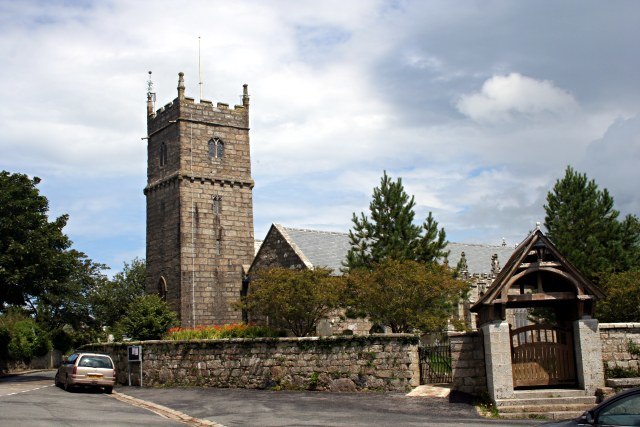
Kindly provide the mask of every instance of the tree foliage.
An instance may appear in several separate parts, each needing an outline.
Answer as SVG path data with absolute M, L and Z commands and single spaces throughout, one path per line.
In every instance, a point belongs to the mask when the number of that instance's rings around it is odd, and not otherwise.
M 436 331 L 445 328 L 449 319 L 456 312 L 458 303 L 468 290 L 468 283 L 454 278 L 452 272 L 447 268 L 434 262 L 427 264 L 410 260 L 398 260 L 386 258 L 368 269 L 361 268 L 350 271 L 348 277 L 349 303 L 356 312 L 362 313 L 375 323 L 389 326 L 393 332 Z
M 251 283 L 251 288 L 242 305 L 254 317 L 268 317 L 269 325 L 273 327 L 280 328 L 290 331 L 296 336 L 306 336 L 315 332 L 317 323 L 340 305 L 344 292 L 344 278 L 331 275 L 331 270 L 319 268 L 314 270 L 295 270 L 283 268 L 272 268 L 260 271 L 258 275 Z
M 93 312 L 97 322 L 102 326 L 114 326 L 122 315 L 122 311 L 114 308 L 121 307 L 126 307 L 136 298 L 145 294 L 146 263 L 144 259 L 135 258 L 129 263 L 124 263 L 123 270 L 115 274 L 111 280 L 102 281 L 100 286 L 96 287 L 91 297 L 92 302 Z
M 563 178 L 558 180 L 547 196 L 545 226 L 548 231 L 548 236 L 569 261 L 588 277 L 597 281 L 597 275 L 625 271 L 638 266 L 638 253 L 640 246 L 640 230 L 637 217 L 629 215 L 622 222 L 618 221 L 619 212 L 614 209 L 614 201 L 606 189 L 600 190 L 594 180 L 588 180 L 586 174 L 577 173 L 570 165 L 566 170 Z
M 22 174 L 12 174 L 4 170 L 0 174 L 0 312 L 8 305 L 21 306 L 34 303 L 35 299 L 47 292 L 55 292 L 56 286 L 70 275 L 74 265 L 74 255 L 66 251 L 72 243 L 62 231 L 69 217 L 63 215 L 50 222 L 48 218 L 48 200 L 40 194 L 36 187 L 40 180 L 36 177 L 32 179 Z
M 92 307 L 93 303 L 92 296 L 95 289 L 104 285 L 108 280 L 103 271 L 107 267 L 101 264 L 95 263 L 80 252 L 73 250 L 68 251 L 73 260 L 72 269 L 66 280 L 56 283 L 55 291 L 45 292 L 35 298 L 35 318 L 42 324 L 47 324 L 50 329 L 60 328 L 67 326 L 77 330 L 88 327 L 97 326 Z
M 165 301 L 161 299 L 157 294 L 137 296 L 125 309 L 121 318 L 119 319 L 114 328 L 116 339 L 121 339 L 124 335 L 135 340 L 150 340 L 159 339 L 172 327 L 176 326 L 178 322 L 177 316 L 170 308 Z
M 350 269 L 361 267 L 369 268 L 374 264 L 388 258 L 399 260 L 411 260 L 423 262 L 432 262 L 448 255 L 444 250 L 447 243 L 444 228 L 438 229 L 438 224 L 430 213 L 421 226 L 414 224 L 415 213 L 414 209 L 415 205 L 414 196 L 410 197 L 405 191 L 400 178 L 396 181 L 392 180 L 385 171 L 379 187 L 374 188 L 372 199 L 369 206 L 370 218 L 363 213 L 358 216 L 354 213 L 352 218 L 353 226 L 349 233 L 351 247 L 346 257 L 345 266 Z
M 600 284 L 607 296 L 603 301 L 600 301 L 596 307 L 597 313 L 597 318 L 602 322 L 640 322 L 640 271 L 637 270 L 618 273 L 607 276 Z
M 29 315 L 27 311 L 13 306 L 0 317 L 0 358 L 28 361 L 35 357 L 45 355 L 52 346 L 49 336 Z

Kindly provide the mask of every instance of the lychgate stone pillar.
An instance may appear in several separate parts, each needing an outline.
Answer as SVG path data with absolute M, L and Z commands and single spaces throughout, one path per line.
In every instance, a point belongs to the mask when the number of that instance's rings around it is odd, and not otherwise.
M 579 319 L 573 323 L 576 363 L 577 377 L 579 388 L 584 389 L 587 395 L 595 394 L 596 390 L 605 385 L 604 376 L 604 371 L 602 357 L 602 346 L 597 319 Z
M 499 320 L 484 324 L 481 328 L 483 334 L 488 391 L 493 400 L 511 398 L 513 397 L 514 393 L 509 325 L 507 321 L 502 320 Z

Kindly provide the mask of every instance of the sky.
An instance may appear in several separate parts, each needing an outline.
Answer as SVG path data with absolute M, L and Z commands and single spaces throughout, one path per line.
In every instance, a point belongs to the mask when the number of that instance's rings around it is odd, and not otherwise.
M 569 165 L 610 191 L 621 214 L 640 214 L 638 187 L 640 180 L 640 1 L 463 1 L 289 1 L 279 0 L 129 1 L 18 1 L 0 0 L 0 93 L 0 169 L 42 178 L 39 189 L 50 201 L 50 218 L 69 213 L 66 231 L 75 248 L 116 271 L 136 257 L 145 258 L 146 109 L 147 81 L 151 70 L 158 108 L 177 97 L 178 72 L 185 72 L 186 94 L 199 100 L 199 68 L 203 79 L 203 99 L 240 105 L 243 83 L 249 84 L 255 238 L 263 239 L 271 223 L 300 228 L 348 232 L 353 213 L 367 212 L 372 193 L 385 170 L 394 179 L 401 178 L 407 192 L 415 196 L 417 221 L 423 221 L 431 211 L 452 242 L 516 245 L 540 222 L 544 222 L 545 197 Z

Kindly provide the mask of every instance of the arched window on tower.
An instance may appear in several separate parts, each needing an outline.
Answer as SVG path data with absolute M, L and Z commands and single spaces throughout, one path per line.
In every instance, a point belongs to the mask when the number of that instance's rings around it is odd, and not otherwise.
M 222 208 L 222 196 L 218 195 L 214 195 L 212 199 L 212 211 L 214 216 L 213 220 L 214 242 L 214 254 L 219 255 L 221 254 L 221 242 L 223 233 L 221 223 L 220 217 Z
M 161 142 L 160 148 L 159 155 L 160 166 L 164 166 L 166 164 L 167 160 L 167 149 L 166 144 L 165 142 Z
M 220 159 L 222 159 L 224 155 L 224 144 L 221 140 L 217 140 L 217 146 L 216 157 Z
M 222 205 L 221 207 L 222 201 L 222 197 L 218 195 L 214 195 L 212 201 L 212 208 L 213 214 L 218 217 L 221 213 Z
M 208 155 L 210 159 L 211 159 L 215 158 L 216 152 L 215 141 L 212 139 L 208 141 Z
M 224 156 L 224 142 L 218 138 L 213 138 L 208 141 L 208 155 L 210 159 L 222 159 Z
M 166 279 L 162 276 L 161 276 L 158 282 L 158 294 L 163 301 L 166 301 L 167 297 L 167 284 Z

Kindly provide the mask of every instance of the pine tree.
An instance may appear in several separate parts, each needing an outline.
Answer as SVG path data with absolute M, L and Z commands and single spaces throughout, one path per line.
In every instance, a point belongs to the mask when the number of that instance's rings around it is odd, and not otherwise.
M 618 221 L 619 212 L 614 209 L 614 201 L 606 189 L 600 190 L 594 180 L 588 180 L 586 174 L 580 174 L 568 165 L 564 178 L 558 180 L 547 196 L 545 226 L 548 231 L 548 236 L 573 265 L 590 278 L 596 280 L 598 276 L 604 273 L 627 270 L 632 267 L 634 254 L 637 259 L 638 241 L 638 223 L 636 217 L 630 216 L 622 223 Z
M 379 187 L 374 188 L 372 200 L 369 207 L 370 213 L 370 218 L 363 213 L 358 216 L 354 213 L 352 219 L 354 226 L 349 232 L 351 248 L 346 256 L 345 267 L 350 269 L 361 267 L 369 268 L 373 264 L 389 258 L 397 260 L 410 260 L 427 263 L 434 262 L 448 254 L 444 250 L 447 243 L 444 228 L 438 229 L 438 224 L 430 212 L 422 227 L 414 224 L 415 213 L 414 209 L 415 205 L 414 196 L 410 197 L 405 191 L 400 178 L 396 181 L 392 180 L 385 171 Z

